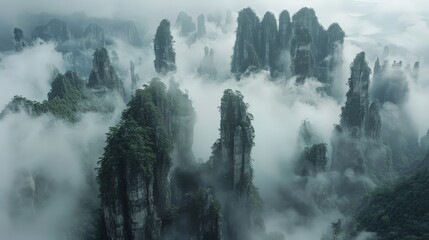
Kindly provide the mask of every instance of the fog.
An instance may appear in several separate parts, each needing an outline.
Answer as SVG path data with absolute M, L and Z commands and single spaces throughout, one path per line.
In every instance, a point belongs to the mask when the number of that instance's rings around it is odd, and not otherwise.
M 420 61 L 420 73 L 417 83 L 408 79 L 409 97 L 403 108 L 420 137 L 424 135 L 429 127 L 429 116 L 427 109 L 429 98 L 429 3 L 424 0 L 394 2 L 386 0 L 272 1 L 230 1 L 226 0 L 212 1 L 141 1 L 137 0 L 117 1 L 112 0 L 100 1 L 0 0 L 0 20 L 7 28 L 12 39 L 12 27 L 21 24 L 21 15 L 45 13 L 64 15 L 82 12 L 91 17 L 131 19 L 144 29 L 140 34 L 151 40 L 159 23 L 163 18 L 167 18 L 174 24 L 177 15 L 182 9 L 192 16 L 194 21 L 200 13 L 218 13 L 224 16 L 227 10 L 233 10 L 233 22 L 222 30 L 213 23 L 206 22 L 208 38 L 191 45 L 173 29 L 174 45 L 176 52 L 177 72 L 162 79 L 167 85 L 170 79 L 176 80 L 182 89 L 188 92 L 197 114 L 197 120 L 195 126 L 193 152 L 198 161 L 204 162 L 209 159 L 212 145 L 218 137 L 220 125 L 219 106 L 223 91 L 227 88 L 241 91 L 254 117 L 253 124 L 256 136 L 252 154 L 254 171 L 254 181 L 265 203 L 264 216 L 267 230 L 281 232 L 289 239 L 320 239 L 328 230 L 331 224 L 344 216 L 338 211 L 318 211 L 305 214 L 298 207 L 315 205 L 312 199 L 313 194 L 332 190 L 330 184 L 343 180 L 337 173 L 321 174 L 309 182 L 304 182 L 292 172 L 299 148 L 297 144 L 299 126 L 304 120 L 308 120 L 321 141 L 328 144 L 328 158 L 333 125 L 339 123 L 341 108 L 344 104 L 350 64 L 358 52 L 366 51 L 369 64 L 372 68 L 377 57 L 382 55 L 384 46 L 390 47 L 389 61 L 402 60 L 405 64 Z M 0 120 L 0 233 L 8 239 L 24 240 L 29 239 L 59 239 L 74 226 L 69 220 L 83 217 L 74 215 L 94 179 L 93 172 L 105 144 L 105 132 L 118 121 L 124 105 L 119 103 L 115 112 L 107 115 L 91 113 L 84 114 L 79 122 L 73 124 L 49 115 L 33 118 L 24 113 L 11 114 Z M 322 85 L 314 79 L 307 79 L 304 85 L 298 87 L 293 79 L 288 80 L 270 81 L 269 72 L 262 71 L 237 81 L 229 73 L 235 35 L 237 11 L 248 6 L 252 7 L 261 19 L 265 11 L 272 11 L 277 16 L 285 8 L 292 15 L 302 7 L 306 6 L 314 8 L 321 24 L 326 28 L 337 21 L 346 33 L 341 70 L 334 83 L 335 97 L 325 96 L 316 90 Z M 54 42 L 29 47 L 18 53 L 10 51 L 0 53 L 0 109 L 4 107 L 14 95 L 21 95 L 31 100 L 46 101 L 54 71 L 65 72 L 70 65 L 61 53 L 56 52 Z M 153 64 L 154 56 L 152 44 L 148 43 L 141 47 L 134 47 L 117 40 L 108 50 L 117 52 L 119 60 L 116 66 L 126 88 L 130 88 L 129 62 L 134 61 L 142 85 L 157 76 Z M 30 210 L 19 214 L 17 220 L 9 211 L 14 202 L 11 196 L 32 185 L 34 174 L 41 173 L 53 182 L 52 192 L 42 207 L 26 206 Z M 204 46 L 214 49 L 215 62 L 218 73 L 216 80 L 203 79 L 195 72 L 204 55 Z M 383 124 L 391 122 L 397 112 L 397 107 L 387 103 L 382 112 Z M 338 196 L 329 196 L 330 202 L 336 206 L 344 205 L 346 200 Z M 369 239 L 370 233 L 363 233 L 356 239 Z M 95 194 L 91 193 L 88 197 L 95 199 Z M 19 216 L 30 219 L 23 222 Z

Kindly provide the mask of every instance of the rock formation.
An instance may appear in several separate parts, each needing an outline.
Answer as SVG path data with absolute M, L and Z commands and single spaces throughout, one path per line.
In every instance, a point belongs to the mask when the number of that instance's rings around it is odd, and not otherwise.
M 217 73 L 216 66 L 214 60 L 214 53 L 213 49 L 208 49 L 210 48 L 206 47 L 204 49 L 204 56 L 197 70 L 198 74 L 199 74 L 202 76 L 204 76 L 210 79 L 216 79 Z
M 176 22 L 176 26 L 179 30 L 180 31 L 180 35 L 186 37 L 190 36 L 196 29 L 195 23 L 193 22 L 192 17 L 186 14 L 185 12 L 181 11 L 177 17 Z
M 292 63 L 291 68 L 293 73 L 297 76 L 296 81 L 298 83 L 304 83 L 306 78 L 312 76 L 313 72 L 313 62 L 314 60 L 312 55 L 311 48 L 312 39 L 309 31 L 305 28 L 299 27 L 294 28 L 294 35 L 292 39 L 291 48 L 291 53 Z
M 109 132 L 104 154 L 99 163 L 98 175 L 102 204 L 103 213 L 108 239 L 167 239 L 170 235 L 196 239 L 220 239 L 220 222 L 219 205 L 210 189 L 201 186 L 202 182 L 198 180 L 196 188 L 179 182 L 184 179 L 177 177 L 173 168 L 182 172 L 188 171 L 190 175 L 195 174 L 191 171 L 195 165 L 194 158 L 192 153 L 193 129 L 195 119 L 193 107 L 187 95 L 179 90 L 177 83 L 172 82 L 169 89 L 158 79 L 154 79 L 142 89 L 138 89 L 123 114 L 121 122 Z
M 59 118 L 63 118 L 72 122 L 79 120 L 79 116 L 78 113 L 91 112 L 108 112 L 107 103 L 99 103 L 93 92 L 86 88 L 84 80 L 78 77 L 78 75 L 74 72 L 69 71 L 64 74 L 58 74 L 51 84 L 51 89 L 48 94 L 48 101 L 39 102 L 28 100 L 24 97 L 16 96 L 11 101 L 0 114 L 0 119 L 7 114 L 22 111 L 26 112 L 32 116 L 39 116 L 46 113 L 49 113 Z
M 341 28 L 338 24 L 334 23 L 326 30 L 320 25 L 313 9 L 307 8 L 303 8 L 293 15 L 291 23 L 288 11 L 282 11 L 279 18 L 279 27 L 277 30 L 277 23 L 273 14 L 269 12 L 266 13 L 261 23 L 255 13 L 249 7 L 240 11 L 237 21 L 238 25 L 236 33 L 236 38 L 230 71 L 238 77 L 249 70 L 254 72 L 262 69 L 269 70 L 273 78 L 284 77 L 288 78 L 293 75 L 297 75 L 296 82 L 303 83 L 307 77 L 315 77 L 321 82 L 325 84 L 324 90 L 328 93 L 337 69 L 342 63 L 342 46 L 345 35 Z
M 291 73 L 290 72 L 290 64 L 291 66 L 290 57 L 290 48 L 292 37 L 292 27 L 289 12 L 284 10 L 280 13 L 279 20 L 279 25 L 277 37 L 277 51 L 275 60 L 275 64 L 271 70 L 271 75 L 274 77 L 280 77 L 282 76 L 286 78 L 290 77 Z
M 103 29 L 99 26 L 94 24 L 89 24 L 83 33 L 84 37 L 84 42 L 85 48 L 94 49 L 100 48 L 105 46 L 105 34 Z
M 81 37 L 82 33 L 77 29 L 73 28 L 73 29 L 65 22 L 58 19 L 51 19 L 46 25 L 42 26 L 36 27 L 33 32 L 33 39 L 39 38 L 45 41 L 55 41 L 61 43 Z
M 355 58 L 351 66 L 351 74 L 348 82 L 349 90 L 346 95 L 347 99 L 345 105 L 342 109 L 340 124 L 336 126 L 332 144 L 333 148 L 332 159 L 332 169 L 342 172 L 349 168 L 360 174 L 364 174 L 370 177 L 375 181 L 388 181 L 392 179 L 393 175 L 393 168 L 391 156 L 391 150 L 380 141 L 381 125 L 381 119 L 379 113 L 379 107 L 377 101 L 370 103 L 368 92 L 369 84 L 369 78 L 371 71 L 365 59 L 365 53 L 361 52 Z
M 201 15 L 198 16 L 197 21 L 197 30 L 196 35 L 197 39 L 205 38 L 206 36 L 205 18 L 205 17 L 202 13 Z
M 17 51 L 18 52 L 23 50 L 26 46 L 24 39 L 24 34 L 22 29 L 18 28 L 14 28 L 13 32 L 14 36 L 15 51 Z
M 320 138 L 315 134 L 309 121 L 304 120 L 300 127 L 298 135 L 298 148 L 302 151 L 298 157 L 297 156 L 298 160 L 295 167 L 295 173 L 301 176 L 314 176 L 319 173 L 327 171 L 326 170 L 328 160 L 326 154 L 327 156 L 327 144 L 320 142 Z
M 93 62 L 93 69 L 90 74 L 87 86 L 90 88 L 95 90 L 99 92 L 113 91 L 117 91 L 121 96 L 125 96 L 125 91 L 122 82 L 117 75 L 116 72 L 111 63 L 109 55 L 105 48 L 99 48 L 94 52 L 93 57 L 94 55 Z
M 275 16 L 270 12 L 266 12 L 261 22 L 261 26 L 260 30 L 261 36 L 260 42 L 261 46 L 259 50 L 260 51 L 259 55 L 261 56 L 261 62 L 262 68 L 268 70 L 275 66 L 277 50 L 277 24 Z
M 223 231 L 226 239 L 247 239 L 250 235 L 252 231 L 257 232 L 263 228 L 263 223 L 258 211 L 260 200 L 258 192 L 253 183 L 253 171 L 250 154 L 254 144 L 254 130 L 251 122 L 253 118 L 247 111 L 247 107 L 240 92 L 227 89 L 222 96 L 220 110 L 221 114 L 220 137 L 212 147 L 213 153 L 211 160 L 216 177 L 217 191 L 222 192 L 220 202 L 221 202 L 224 218 Z
M 156 71 L 161 74 L 166 74 L 169 72 L 176 70 L 175 60 L 176 56 L 175 52 L 173 48 L 173 38 L 170 31 L 170 22 L 164 18 L 161 22 L 157 29 L 154 41 L 154 45 L 155 57 L 154 63 Z
M 232 59 L 231 68 L 231 72 L 238 76 L 248 71 L 256 71 L 260 69 L 261 65 L 261 61 L 258 55 L 258 48 L 260 40 L 260 26 L 259 19 L 251 8 L 247 8 L 240 11 L 237 20 L 238 25 L 236 33 L 236 37 Z

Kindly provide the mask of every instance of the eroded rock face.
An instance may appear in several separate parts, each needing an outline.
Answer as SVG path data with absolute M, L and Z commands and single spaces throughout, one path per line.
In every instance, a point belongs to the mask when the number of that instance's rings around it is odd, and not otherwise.
M 156 71 L 161 74 L 167 74 L 168 72 L 175 71 L 176 67 L 175 60 L 176 56 L 175 52 L 173 48 L 173 38 L 171 34 L 170 27 L 170 22 L 164 18 L 161 22 L 157 29 L 154 41 L 154 45 L 155 57 L 154 63 Z
M 139 75 L 135 73 L 135 65 L 133 61 L 130 61 L 130 69 L 131 81 L 131 85 L 132 91 L 136 91 L 134 90 L 138 89 L 138 84 L 140 80 Z
M 332 169 L 342 172 L 351 169 L 356 173 L 368 176 L 375 181 L 388 181 L 392 179 L 393 175 L 393 167 L 390 148 L 385 145 L 380 141 L 381 123 L 378 102 L 376 101 L 370 104 L 368 93 L 369 81 L 369 77 L 371 70 L 365 60 L 365 53 L 362 52 L 357 55 L 352 64 L 351 69 L 351 75 L 348 82 L 349 88 L 345 105 L 342 109 L 340 125 L 336 126 L 332 142 L 333 149 L 332 158 Z
M 198 16 L 197 23 L 197 29 L 196 36 L 198 39 L 205 38 L 206 36 L 205 18 L 205 17 L 202 13 L 201 15 Z
M 103 29 L 99 26 L 94 24 L 91 24 L 85 29 L 83 34 L 85 39 L 84 42 L 86 48 L 94 49 L 104 47 L 105 45 L 105 34 Z
M 250 155 L 254 142 L 254 130 L 251 122 L 253 117 L 247 111 L 247 107 L 240 92 L 234 92 L 229 89 L 225 91 L 221 101 L 221 116 L 220 139 L 216 141 L 212 148 L 213 152 L 212 161 L 217 186 L 216 191 L 221 192 L 221 197 L 220 201 L 224 217 L 223 232 L 226 239 L 246 239 L 255 233 L 263 230 L 263 221 L 260 215 L 258 206 L 260 203 L 259 195 L 253 183 L 253 169 L 251 163 L 252 160 Z
M 14 36 L 15 50 L 16 51 L 18 52 L 23 50 L 26 46 L 24 39 L 24 34 L 22 29 L 18 28 L 14 28 L 13 32 Z
M 260 52 L 262 68 L 267 70 L 275 66 L 277 49 L 277 24 L 275 16 L 271 12 L 267 12 L 264 16 L 261 25 L 261 45 L 259 50 Z
M 231 72 L 237 75 L 244 73 L 247 71 L 255 71 L 259 69 L 261 65 L 259 57 L 257 51 L 259 45 L 260 33 L 260 24 L 259 19 L 251 8 L 247 8 L 240 11 L 237 20 L 238 25 L 236 33 L 236 39 L 233 54 L 231 66 Z
M 198 229 L 192 229 L 185 232 L 190 236 L 204 236 L 214 234 L 220 234 L 219 226 L 220 222 L 218 211 L 213 211 L 212 207 L 215 203 L 214 195 L 207 193 L 197 195 L 198 183 L 196 188 L 182 188 L 184 185 L 174 183 L 174 188 L 171 188 L 170 175 L 172 167 L 179 169 L 183 172 L 187 171 L 193 174 L 192 169 L 195 165 L 194 158 L 192 153 L 193 129 L 195 118 L 193 107 L 188 95 L 179 90 L 177 83 L 172 82 L 169 89 L 158 79 L 154 79 L 143 89 L 138 89 L 123 114 L 120 124 L 112 129 L 108 137 L 104 155 L 101 161 L 98 174 L 104 219 L 109 239 L 159 239 L 180 224 L 184 216 L 193 216 Z M 204 205 L 193 206 L 189 205 L 191 201 L 186 194 L 191 194 L 197 203 Z M 174 202 L 176 206 L 172 206 L 171 189 L 175 191 L 176 197 Z M 175 216 L 175 211 L 178 207 L 183 215 Z M 172 181 L 179 179 L 173 175 Z
M 45 41 L 55 41 L 61 43 L 65 42 L 69 40 L 73 40 L 80 37 L 83 34 L 77 29 L 73 29 L 65 22 L 58 19 L 51 19 L 53 20 L 49 21 L 46 25 L 37 27 L 34 30 L 33 35 L 33 39 L 39 38 Z
M 333 79 L 336 74 L 337 67 L 342 65 L 342 46 L 345 34 L 339 25 L 334 23 L 326 31 L 320 24 L 313 9 L 309 8 L 303 8 L 293 15 L 291 23 L 289 12 L 283 10 L 279 17 L 279 26 L 277 30 L 277 21 L 272 13 L 267 12 L 261 22 L 252 9 L 247 8 L 240 11 L 237 21 L 236 41 L 234 47 L 234 51 L 231 66 L 231 72 L 235 74 L 239 80 L 241 74 L 262 70 L 269 70 L 273 79 L 281 77 L 286 78 L 296 75 L 296 82 L 303 83 L 307 77 L 314 77 L 325 85 L 323 89 L 329 94 Z
M 299 83 L 304 83 L 305 78 L 312 76 L 313 72 L 313 58 L 311 50 L 311 46 L 312 40 L 311 36 L 309 32 L 306 28 L 298 27 L 294 31 L 294 36 L 292 40 L 291 49 L 292 67 L 291 65 L 292 71 L 297 77 L 296 82 Z
M 125 91 L 122 82 L 117 75 L 116 72 L 111 63 L 109 55 L 105 48 L 98 48 L 94 53 L 93 65 L 93 69 L 90 74 L 87 86 L 93 89 L 101 92 L 112 91 L 117 91 L 121 96 L 125 96 Z

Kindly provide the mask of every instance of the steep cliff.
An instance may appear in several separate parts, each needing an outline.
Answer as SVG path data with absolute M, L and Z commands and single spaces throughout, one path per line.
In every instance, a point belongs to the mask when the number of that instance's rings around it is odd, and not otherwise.
M 166 74 L 169 72 L 176 70 L 175 59 L 176 58 L 174 49 L 173 48 L 173 38 L 171 34 L 170 27 L 170 22 L 164 18 L 161 22 L 157 29 L 154 41 L 154 45 L 155 57 L 154 63 L 156 71 L 161 74 Z
M 197 239 L 220 239 L 220 217 L 217 202 L 213 194 L 209 189 L 204 187 L 202 181 L 195 181 L 195 187 L 191 186 L 185 175 L 192 177 L 196 175 L 195 170 L 197 166 L 192 153 L 193 129 L 195 119 L 193 107 L 188 95 L 179 90 L 177 83 L 171 82 L 169 89 L 158 79 L 154 79 L 142 89 L 138 89 L 123 114 L 121 122 L 109 132 L 104 154 L 99 163 L 98 178 L 102 202 L 103 216 L 109 239 L 168 239 L 172 235 L 177 236 L 181 235 Z
M 311 48 L 312 39 L 309 32 L 306 28 L 298 27 L 294 29 L 294 35 L 292 39 L 291 48 L 291 53 L 292 63 L 291 68 L 293 73 L 297 76 L 296 81 L 298 83 L 304 83 L 306 78 L 312 76 L 313 72 L 313 65 L 314 59 L 312 55 Z
M 271 75 L 274 77 L 282 77 L 289 78 L 291 74 L 290 69 L 291 62 L 290 61 L 290 48 L 292 37 L 292 27 L 288 10 L 284 10 L 280 13 L 279 20 L 279 25 L 277 37 L 277 50 L 276 54 L 275 63 L 271 70 Z
M 96 49 L 93 55 L 93 69 L 90 74 L 87 86 L 92 89 L 100 93 L 104 93 L 108 91 L 114 91 L 124 97 L 125 95 L 125 90 L 122 82 L 117 75 L 116 72 L 111 63 L 109 55 L 105 48 Z
M 379 110 L 378 102 L 370 103 L 368 94 L 369 78 L 371 70 L 365 60 L 365 53 L 361 52 L 355 58 L 351 66 L 351 74 L 348 82 L 349 90 L 346 95 L 347 99 L 345 105 L 342 109 L 340 124 L 335 127 L 332 143 L 332 169 L 342 172 L 348 169 L 353 169 L 356 173 L 368 176 L 375 181 L 388 181 L 392 179 L 393 175 L 393 166 L 391 156 L 391 149 L 382 143 L 380 139 L 381 127 L 381 120 Z
M 256 188 L 253 184 L 253 171 L 250 154 L 254 144 L 254 130 L 251 122 L 253 118 L 247 111 L 248 105 L 243 101 L 243 97 L 240 92 L 227 89 L 222 96 L 220 110 L 221 114 L 220 137 L 214 144 L 212 148 L 213 154 L 211 159 L 216 181 L 216 190 L 220 196 L 220 201 L 224 218 L 223 232 L 226 239 L 246 239 L 253 234 L 261 233 L 263 226 L 263 221 L 259 211 L 261 200 L 258 192 Z
M 275 16 L 270 12 L 266 12 L 261 23 L 260 33 L 261 35 L 259 53 L 261 60 L 261 64 L 263 69 L 269 70 L 269 69 L 274 67 L 277 59 L 276 58 L 278 49 L 277 48 L 277 22 Z
M 104 29 L 99 26 L 94 24 L 89 24 L 86 28 L 83 33 L 84 38 L 84 42 L 85 48 L 90 49 L 94 49 L 101 48 L 105 46 L 105 36 Z
M 231 72 L 238 76 L 243 73 L 247 71 L 256 71 L 260 69 L 261 63 L 258 54 L 258 49 L 260 40 L 260 24 L 259 19 L 251 8 L 247 8 L 240 11 L 237 20 L 238 27 L 237 25 L 236 37 L 232 59 L 231 68 Z
M 23 30 L 19 28 L 14 28 L 13 32 L 14 38 L 15 51 L 20 52 L 18 51 L 22 51 L 26 46 L 26 43 L 25 43 Z
M 205 18 L 206 17 L 202 14 L 200 14 L 197 19 L 197 30 L 196 35 L 197 39 L 205 38 L 206 36 Z
M 33 32 L 33 39 L 39 38 L 45 41 L 55 41 L 61 43 L 63 43 L 67 41 L 76 39 L 82 36 L 82 31 L 76 28 L 72 28 L 65 22 L 61 20 L 57 19 L 52 19 L 45 25 L 36 27 Z

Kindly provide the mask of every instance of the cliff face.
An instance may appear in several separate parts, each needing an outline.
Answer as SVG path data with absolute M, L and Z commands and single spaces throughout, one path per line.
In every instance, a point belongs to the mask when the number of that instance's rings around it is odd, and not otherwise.
M 176 70 L 175 59 L 175 52 L 173 48 L 173 38 L 171 34 L 170 28 L 170 24 L 168 20 L 163 19 L 157 29 L 154 41 L 154 45 L 155 57 L 154 63 L 156 71 L 161 74 L 166 74 L 169 72 Z
M 252 160 L 250 155 L 254 144 L 254 130 L 251 124 L 253 117 L 247 111 L 247 107 L 240 92 L 234 92 L 229 89 L 224 92 L 221 102 L 220 110 L 221 116 L 220 139 L 216 141 L 212 148 L 213 149 L 212 162 L 217 186 L 216 190 L 223 193 L 220 200 L 224 217 L 223 232 L 226 239 L 246 239 L 253 233 L 260 231 L 263 227 L 263 221 L 258 212 L 260 201 L 259 195 L 253 183 L 253 169 L 251 163 Z
M 236 37 L 233 54 L 231 66 L 231 72 L 237 75 L 244 73 L 249 70 L 252 71 L 260 69 L 260 61 L 259 57 L 257 53 L 257 49 L 259 45 L 260 33 L 260 24 L 259 19 L 251 8 L 247 8 L 240 11 L 237 20 L 238 25 L 236 33 Z
M 197 23 L 197 29 L 196 36 L 198 39 L 205 38 L 206 36 L 205 18 L 205 17 L 202 13 L 201 15 L 198 16 Z
M 23 50 L 26 46 L 24 39 L 24 34 L 22 29 L 18 28 L 14 28 L 13 33 L 14 37 L 15 51 L 17 51 L 18 52 Z
M 333 148 L 332 159 L 332 169 L 342 172 L 348 169 L 353 169 L 356 173 L 363 174 L 370 177 L 375 181 L 388 181 L 392 179 L 393 175 L 393 166 L 391 156 L 391 150 L 380 141 L 381 125 L 378 102 L 374 102 L 370 104 L 368 93 L 369 81 L 369 77 L 371 70 L 365 60 L 365 53 L 363 52 L 357 55 L 352 64 L 351 69 L 351 75 L 348 82 L 349 88 L 345 105 L 342 109 L 340 125 L 336 126 L 332 143 Z
M 236 34 L 236 38 L 231 66 L 231 70 L 237 77 L 249 70 L 254 72 L 262 69 L 269 70 L 273 78 L 277 78 L 282 77 L 287 78 L 296 74 L 298 83 L 303 83 L 307 77 L 315 77 L 321 82 L 325 84 L 324 90 L 329 93 L 335 71 L 342 62 L 342 46 L 345 35 L 341 28 L 338 24 L 334 23 L 326 31 L 320 24 L 313 9 L 307 8 L 303 8 L 293 15 L 291 23 L 289 12 L 283 10 L 279 17 L 279 26 L 277 30 L 277 22 L 273 14 L 269 12 L 265 14 L 263 20 L 259 24 L 259 20 L 255 13 L 249 7 L 240 11 L 237 21 L 238 24 Z
M 115 91 L 124 97 L 125 95 L 125 91 L 122 82 L 117 75 L 116 72 L 111 63 L 109 55 L 105 48 L 100 48 L 95 51 L 93 55 L 94 56 L 93 61 L 93 69 L 90 74 L 87 86 L 90 88 L 103 93 L 107 91 Z
M 33 32 L 33 39 L 39 38 L 45 41 L 55 41 L 61 43 L 81 37 L 82 33 L 82 32 L 77 29 L 73 29 L 65 22 L 58 19 L 53 19 L 46 24 L 47 25 L 36 27 Z
M 276 62 L 277 46 L 277 24 L 275 16 L 272 13 L 268 12 L 264 16 L 261 25 L 261 43 L 260 41 L 261 46 L 259 50 L 259 55 L 261 56 L 261 60 L 262 68 L 267 70 L 274 67 Z
M 94 24 L 89 24 L 83 33 L 84 37 L 84 42 L 85 48 L 93 49 L 105 47 L 105 36 L 104 29 L 99 26 Z
M 298 83 L 304 83 L 306 78 L 312 76 L 313 72 L 313 63 L 314 59 L 312 55 L 311 48 L 312 39 L 310 34 L 308 30 L 299 26 L 294 29 L 294 35 L 292 39 L 291 50 L 291 55 L 292 63 L 291 68 L 293 73 L 297 76 L 296 81 Z
M 102 202 L 103 216 L 109 239 L 154 239 L 167 238 L 172 234 L 180 234 L 197 239 L 220 239 L 220 217 L 217 203 L 213 194 L 197 180 L 194 187 L 190 186 L 189 181 L 183 184 L 178 181 L 186 181 L 186 176 L 181 178 L 177 173 L 190 176 L 195 176 L 195 164 L 192 152 L 193 132 L 193 127 L 195 119 L 193 107 L 187 95 L 180 91 L 177 84 L 172 82 L 169 89 L 158 79 L 154 79 L 143 89 L 137 90 L 135 95 L 124 112 L 121 122 L 109 133 L 104 155 L 99 163 L 98 178 Z M 193 221 L 191 226 L 188 221 Z

